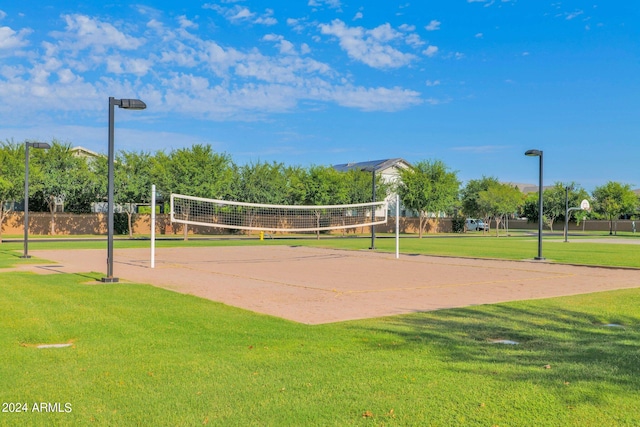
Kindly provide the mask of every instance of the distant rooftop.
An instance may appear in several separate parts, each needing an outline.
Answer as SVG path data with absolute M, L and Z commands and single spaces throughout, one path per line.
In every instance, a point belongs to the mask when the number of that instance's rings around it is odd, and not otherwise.
M 101 155 L 100 154 L 86 148 L 79 146 L 70 149 L 70 151 L 74 153 L 74 155 L 81 157 L 98 157 Z
M 339 171 L 344 172 L 351 170 L 378 171 L 384 170 L 402 163 L 407 166 L 411 166 L 412 165 L 402 158 L 394 158 L 390 159 L 375 160 L 371 161 L 349 163 L 334 165 L 333 168 Z
M 508 182 L 504 184 L 507 184 L 513 186 L 519 189 L 522 193 L 526 194 L 536 192 L 540 191 L 538 185 L 534 184 L 526 183 L 520 183 Z M 546 190 L 555 187 L 552 185 L 549 186 L 543 186 L 543 190 Z

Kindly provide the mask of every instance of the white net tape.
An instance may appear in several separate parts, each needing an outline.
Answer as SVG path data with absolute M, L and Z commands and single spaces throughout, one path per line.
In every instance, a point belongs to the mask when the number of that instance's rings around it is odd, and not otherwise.
M 202 198 L 176 194 L 171 194 L 171 221 L 185 224 L 243 230 L 261 230 L 279 232 L 299 232 L 332 230 L 362 227 L 386 223 L 388 218 L 387 207 L 387 202 L 375 202 L 345 205 L 315 206 L 256 204 Z

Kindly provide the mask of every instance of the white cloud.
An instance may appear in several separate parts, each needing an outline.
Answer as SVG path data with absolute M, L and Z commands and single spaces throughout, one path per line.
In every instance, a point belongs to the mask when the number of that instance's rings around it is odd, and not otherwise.
M 11 60 L 0 63 L 0 115 L 11 114 L 13 122 L 31 123 L 42 115 L 54 120 L 73 111 L 84 116 L 96 115 L 102 118 L 106 94 L 143 99 L 158 118 L 167 112 L 211 119 L 254 120 L 275 113 L 288 112 L 305 105 L 332 104 L 368 111 L 396 111 L 424 103 L 419 92 L 397 87 L 370 87 L 358 84 L 357 78 L 348 72 L 342 73 L 314 57 L 309 44 L 290 40 L 276 33 L 269 33 L 261 37 L 262 42 L 273 43 L 277 51 L 259 45 L 235 48 L 190 31 L 198 28 L 197 24 L 183 15 L 164 21 L 162 14 L 153 14 L 145 9 L 145 20 L 111 21 L 83 15 L 64 15 L 64 28 L 44 34 L 38 46 L 28 47 L 26 36 L 29 31 L 17 32 L 9 28 L 0 39 L 8 45 L 30 48 L 21 54 L 14 48 L 6 49 Z M 409 64 L 416 56 L 400 51 L 397 46 L 418 46 L 421 42 L 415 33 L 401 32 L 385 24 L 372 29 L 350 28 L 340 20 L 320 28 L 340 41 L 340 46 L 351 58 L 377 68 L 394 68 Z M 259 16 L 234 4 L 231 17 L 245 16 L 247 22 L 274 14 L 269 9 Z M 286 22 L 293 27 L 306 24 L 304 19 Z M 26 108 L 16 109 L 9 106 L 27 102 Z
M 389 112 L 402 110 L 422 103 L 419 92 L 417 92 L 396 87 L 391 89 L 387 88 L 370 88 L 346 86 L 334 88 L 330 95 L 339 105 L 347 107 L 357 108 L 366 111 L 385 111 Z
M 177 18 L 181 28 L 187 29 L 188 28 L 192 28 L 197 29 L 198 27 L 199 26 L 192 21 L 186 18 L 186 16 L 182 15 Z
M 326 6 L 333 9 L 339 9 L 341 8 L 341 4 L 340 0 L 309 0 L 308 2 L 308 6 L 313 7 L 319 7 Z
M 476 33 L 474 37 L 477 38 L 483 38 L 483 33 L 479 32 L 480 33 Z
M 225 7 L 214 4 L 205 4 L 202 8 L 213 10 L 217 12 L 230 22 L 234 24 L 240 24 L 246 22 L 270 26 L 277 24 L 277 19 L 273 18 L 273 9 L 266 9 L 264 13 L 261 16 L 245 7 L 238 5 L 231 7 Z
M 426 86 L 431 87 L 438 86 L 442 83 L 438 80 L 433 80 L 435 81 L 429 80 L 426 81 Z
M 262 39 L 263 41 L 274 42 L 279 49 L 281 54 L 288 55 L 298 55 L 294 45 L 289 41 L 285 40 L 283 36 L 274 34 L 266 34 Z
M 0 11 L 0 20 L 4 19 L 7 15 L 6 12 L 5 12 L 1 10 Z
M 166 63 L 174 64 L 181 67 L 195 67 L 200 61 L 199 55 L 196 50 L 190 47 L 181 42 L 177 41 L 173 43 L 172 48 L 164 47 L 160 55 L 159 61 Z
M 328 24 L 320 24 L 319 27 L 322 34 L 333 36 L 338 38 L 340 46 L 351 58 L 366 64 L 374 68 L 398 68 L 407 65 L 416 58 L 413 54 L 404 53 L 393 47 L 389 43 L 404 38 L 403 34 L 395 30 L 387 23 L 370 30 L 365 29 L 361 27 L 347 27 L 343 21 L 337 19 Z
M 424 45 L 425 43 L 420 37 L 417 33 L 412 33 L 407 36 L 405 40 L 407 44 L 413 47 L 418 48 Z
M 265 41 L 279 41 L 283 39 L 284 37 L 280 35 L 278 35 L 271 33 L 272 34 L 267 34 L 262 37 L 262 40 Z
M 147 59 L 139 58 L 127 58 L 124 62 L 124 68 L 125 72 L 139 76 L 143 76 L 149 72 L 153 65 L 153 62 Z
M 76 51 L 90 48 L 99 53 L 104 53 L 107 48 L 115 48 L 123 50 L 133 50 L 138 48 L 143 45 L 144 41 L 143 39 L 130 36 L 122 32 L 110 23 L 105 22 L 83 15 L 74 14 L 76 15 L 64 15 L 63 18 L 66 23 L 66 33 L 54 33 L 63 40 L 60 44 L 64 47 Z
M 271 9 L 266 9 L 265 13 L 254 21 L 254 23 L 259 24 L 265 25 L 269 26 L 276 25 L 278 21 L 273 17 L 274 11 Z
M 258 17 L 254 22 L 254 23 L 259 24 L 270 26 L 276 25 L 278 22 L 276 18 L 265 16 L 263 17 Z
M 566 13 L 565 19 L 567 20 L 571 20 L 585 13 L 584 12 L 583 10 L 576 10 L 576 11 L 568 13 Z
M 429 45 L 423 52 L 423 54 L 429 57 L 433 57 L 438 51 L 439 50 L 437 46 Z
M 357 12 L 352 20 L 355 21 L 363 18 L 363 13 L 359 11 L 360 12 Z
M 510 146 L 502 145 L 485 145 L 483 146 L 467 146 L 453 147 L 450 149 L 454 151 L 465 152 L 475 154 L 482 154 L 500 152 L 505 150 L 511 148 Z
M 495 0 L 467 0 L 468 3 L 485 3 L 484 6 L 485 7 L 489 7 L 495 4 Z M 504 0 L 503 1 L 504 3 Z
M 298 33 L 302 33 L 306 27 L 306 23 L 304 19 L 300 19 L 288 18 L 286 22 L 288 26 L 292 27 L 293 31 L 297 32 Z
M 226 17 L 232 22 L 236 21 L 252 19 L 255 15 L 255 13 L 250 12 L 249 8 L 237 6 L 235 10 L 231 9 L 230 10 L 231 13 L 228 13 Z
M 430 23 L 424 28 L 428 31 L 435 31 L 440 30 L 440 28 L 441 22 L 437 20 L 431 20 Z
M 29 45 L 28 41 L 26 40 L 26 36 L 32 32 L 28 29 L 23 29 L 17 32 L 9 27 L 4 26 L 0 28 L 0 50 L 8 49 L 16 49 Z

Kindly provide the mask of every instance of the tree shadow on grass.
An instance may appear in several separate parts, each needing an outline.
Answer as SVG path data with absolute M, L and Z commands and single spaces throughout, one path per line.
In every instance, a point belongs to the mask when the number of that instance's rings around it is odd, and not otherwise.
M 379 340 L 370 343 L 378 347 L 381 341 L 393 342 L 395 348 L 402 347 L 418 350 L 428 345 L 444 360 L 451 363 L 450 369 L 457 370 L 473 369 L 500 370 L 500 364 L 510 374 L 504 380 L 537 381 L 541 379 L 562 383 L 577 382 L 609 383 L 635 390 L 640 389 L 640 317 L 629 313 L 611 314 L 611 310 L 587 310 L 573 309 L 559 303 L 551 304 L 547 300 L 491 305 L 447 310 L 386 318 L 371 327 L 365 326 L 367 333 L 374 333 Z M 519 343 L 515 345 L 497 344 L 496 340 L 506 340 Z M 479 363 L 471 369 L 469 363 Z

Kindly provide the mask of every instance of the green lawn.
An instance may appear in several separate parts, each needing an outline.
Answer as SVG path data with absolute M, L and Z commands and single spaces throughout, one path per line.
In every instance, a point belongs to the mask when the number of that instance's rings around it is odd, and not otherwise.
M 0 271 L 0 401 L 28 403 L 29 413 L 0 413 L 0 425 L 224 425 L 323 426 L 334 425 L 531 426 L 640 425 L 640 289 L 543 300 L 501 304 L 317 326 L 307 326 L 144 285 L 132 284 L 86 285 L 87 275 L 40 275 Z M 499 244 L 513 244 L 507 239 L 482 238 L 403 240 L 403 247 L 426 252 L 457 245 L 464 255 L 475 256 L 472 241 L 493 256 L 518 250 L 535 253 L 535 240 L 524 240 L 500 251 Z M 19 258 L 21 245 L 0 246 L 0 267 L 28 261 Z M 70 413 L 33 413 L 33 403 L 70 404 Z M 320 244 L 362 245 L 366 249 L 366 239 L 325 239 Z M 73 343 L 73 347 L 38 349 L 36 344 Z M 560 242 L 547 245 L 576 248 L 597 244 Z M 492 344 L 493 339 L 517 340 L 518 345 Z M 116 248 L 145 242 L 116 242 Z M 394 242 L 382 239 L 376 244 L 383 248 Z M 294 244 L 318 244 L 313 240 Z M 261 244 L 284 244 L 280 240 Z M 198 241 L 190 245 L 212 244 Z

